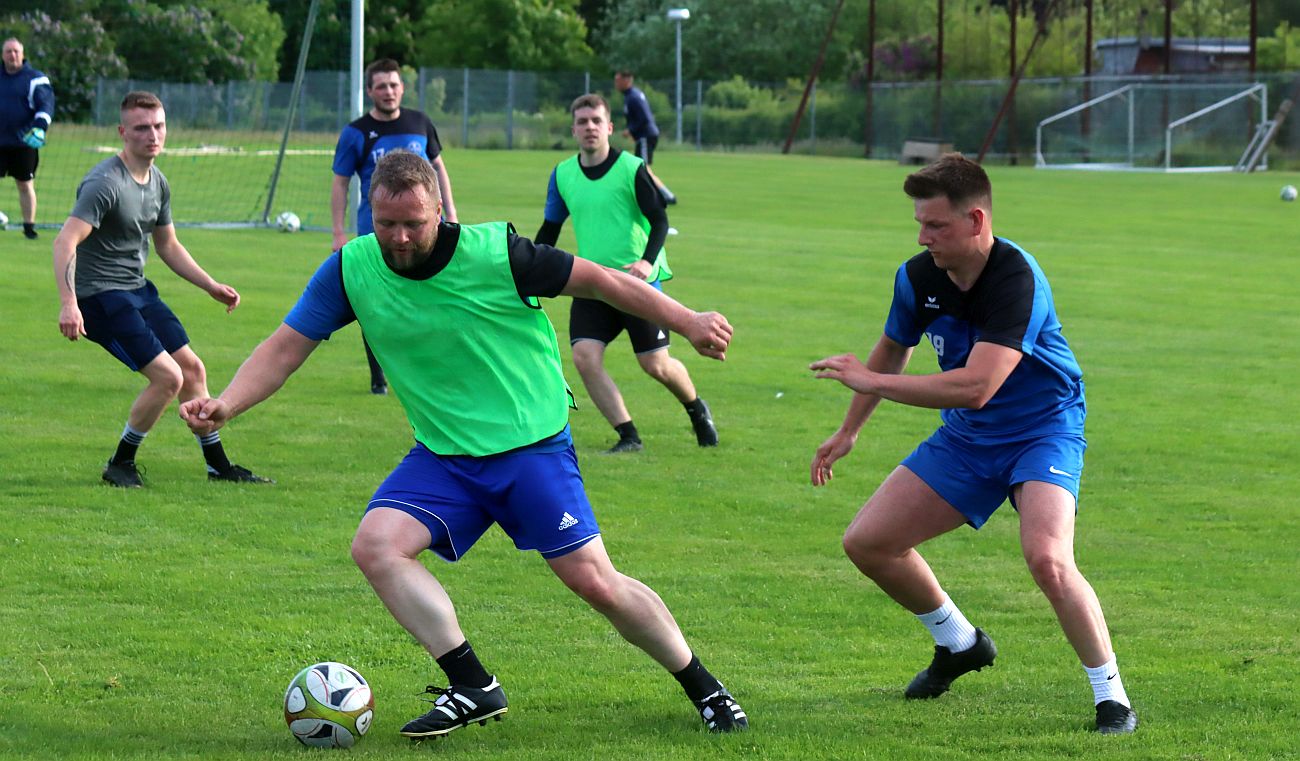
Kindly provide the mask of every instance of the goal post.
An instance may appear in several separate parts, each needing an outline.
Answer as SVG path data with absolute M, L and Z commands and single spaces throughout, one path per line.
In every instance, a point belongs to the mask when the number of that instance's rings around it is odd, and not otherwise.
M 1035 162 L 1038 168 L 1182 172 L 1231 171 L 1241 166 L 1241 159 L 1257 140 L 1258 126 L 1268 121 L 1267 88 L 1264 84 L 1218 83 L 1131 83 L 1042 119 L 1036 127 Z

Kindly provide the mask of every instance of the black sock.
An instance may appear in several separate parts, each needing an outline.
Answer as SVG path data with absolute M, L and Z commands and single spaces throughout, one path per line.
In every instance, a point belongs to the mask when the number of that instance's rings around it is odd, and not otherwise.
M 626 422 L 613 427 L 619 435 L 621 440 L 626 440 L 641 441 L 633 421 L 630 420 Z
M 684 403 L 683 405 L 687 412 L 693 417 L 702 414 L 704 410 L 699 397 L 697 395 L 696 399 L 688 403 Z
M 224 472 L 230 468 L 231 464 L 225 452 L 217 431 L 204 435 L 195 435 L 201 446 L 205 461 L 210 472 Z
M 139 447 L 147 433 L 135 430 L 128 423 L 125 427 L 116 451 L 109 462 L 113 464 L 120 464 L 134 461 Z
M 679 682 L 691 700 L 697 702 L 722 689 L 721 683 L 702 665 L 697 656 L 693 654 L 692 659 L 687 666 L 673 675 Z
M 491 684 L 492 678 L 482 665 L 470 644 L 466 641 L 443 656 L 437 658 L 436 662 L 446 675 L 451 685 L 455 685 L 482 688 Z

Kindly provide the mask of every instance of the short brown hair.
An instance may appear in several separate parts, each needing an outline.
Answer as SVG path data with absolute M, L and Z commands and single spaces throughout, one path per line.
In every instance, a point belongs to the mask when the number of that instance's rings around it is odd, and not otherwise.
M 961 153 L 954 152 L 944 154 L 927 166 L 907 177 L 903 186 L 904 192 L 913 199 L 922 200 L 945 196 L 954 207 L 966 207 L 981 202 L 991 208 L 992 198 L 991 183 L 986 173 L 979 164 L 966 158 Z
M 369 64 L 365 70 L 365 88 L 370 89 L 373 83 L 373 75 L 377 73 L 383 73 L 394 72 L 398 73 L 400 79 L 400 64 L 394 60 L 389 58 L 377 60 Z
M 395 196 L 411 191 L 418 187 L 424 187 L 430 198 L 436 202 L 441 202 L 436 173 L 431 163 L 424 157 L 406 150 L 393 150 L 385 154 L 378 162 L 370 180 L 369 199 L 373 202 L 377 192 L 381 187 L 388 194 Z
M 163 107 L 161 100 L 154 93 L 146 91 L 131 91 L 123 98 L 120 110 L 124 112 L 129 110 L 138 108 L 149 110 L 159 109 Z
M 573 101 L 569 109 L 570 115 L 574 114 L 578 110 L 584 108 L 603 108 L 607 115 L 611 113 L 608 103 L 601 95 L 593 93 L 589 93 L 580 96 Z

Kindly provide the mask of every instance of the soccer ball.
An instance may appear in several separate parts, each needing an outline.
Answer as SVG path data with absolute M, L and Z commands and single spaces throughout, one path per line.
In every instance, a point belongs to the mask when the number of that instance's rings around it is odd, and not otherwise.
M 368 731 L 373 719 L 374 698 L 368 683 L 356 670 L 338 662 L 321 662 L 305 668 L 295 676 L 289 685 L 284 697 L 284 717 L 291 731 L 298 740 L 307 746 L 351 748 Z
M 1296 200 L 1298 194 L 1296 186 L 1291 185 L 1285 185 L 1281 190 L 1280 196 L 1282 200 L 1290 202 Z
M 0 211 L 0 231 L 7 230 L 9 220 L 6 214 Z
M 288 233 L 297 232 L 301 227 L 301 222 L 298 216 L 290 211 L 285 211 L 278 216 L 276 221 L 279 231 Z

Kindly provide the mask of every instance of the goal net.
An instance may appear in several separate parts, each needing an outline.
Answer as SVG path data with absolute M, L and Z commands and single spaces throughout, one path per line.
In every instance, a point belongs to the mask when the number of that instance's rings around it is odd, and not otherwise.
M 1232 171 L 1242 161 L 1259 127 L 1267 121 L 1267 91 L 1265 85 L 1202 83 L 1147 83 L 1124 85 L 1039 121 L 1036 136 L 1036 165 L 1040 168 L 1187 172 Z

